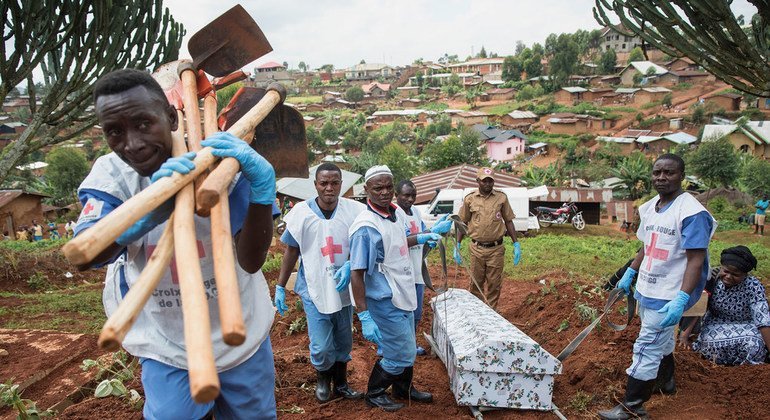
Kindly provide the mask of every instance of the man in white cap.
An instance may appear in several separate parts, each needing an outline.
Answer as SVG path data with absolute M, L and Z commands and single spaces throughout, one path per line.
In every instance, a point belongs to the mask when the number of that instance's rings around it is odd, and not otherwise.
M 334 276 L 336 270 L 348 262 L 350 226 L 359 213 L 365 210 L 365 206 L 355 201 L 339 197 L 342 183 L 342 171 L 332 163 L 323 163 L 316 170 L 314 183 L 318 196 L 295 205 L 285 217 L 286 229 L 280 240 L 287 245 L 276 287 L 274 304 L 282 316 L 288 309 L 285 300 L 285 287 L 298 259 L 301 259 L 294 290 L 301 298 L 308 325 L 310 360 L 317 373 L 315 396 L 321 402 L 329 401 L 333 396 L 341 396 L 348 399 L 356 399 L 364 396 L 349 387 L 346 377 L 352 344 L 352 310 L 348 288 L 349 276 L 338 288 Z
M 365 400 L 368 405 L 390 411 L 396 411 L 404 406 L 389 399 L 386 390 L 393 385 L 393 397 L 421 402 L 432 402 L 431 393 L 417 391 L 412 383 L 413 369 L 416 352 L 414 321 L 413 311 L 418 307 L 412 265 L 409 254 L 409 247 L 419 244 L 434 245 L 440 239 L 440 235 L 433 233 L 421 233 L 407 236 L 405 229 L 405 213 L 391 201 L 394 196 L 393 175 L 387 166 L 374 166 L 365 173 L 365 189 L 367 196 L 367 210 L 358 215 L 350 229 L 350 255 L 351 283 L 354 301 L 365 338 L 377 344 L 382 351 L 382 359 L 375 363 L 369 379 Z

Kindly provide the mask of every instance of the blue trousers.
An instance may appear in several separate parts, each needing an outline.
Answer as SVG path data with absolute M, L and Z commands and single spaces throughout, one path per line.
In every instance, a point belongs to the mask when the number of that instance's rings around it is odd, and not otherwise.
M 414 311 L 414 323 L 416 328 L 418 324 L 422 317 L 423 309 L 423 302 L 425 286 L 424 284 L 415 284 L 416 293 L 417 297 L 417 307 Z
M 658 369 L 662 358 L 672 353 L 675 347 L 675 333 L 676 325 L 664 328 L 659 325 L 665 317 L 666 313 L 660 314 L 656 310 L 639 306 L 639 313 L 641 324 L 639 335 L 634 343 L 632 361 L 631 366 L 625 371 L 628 375 L 636 379 L 645 381 L 657 378 Z
M 373 320 L 378 327 L 382 337 L 379 348 L 382 352 L 383 359 L 379 362 L 384 370 L 393 375 L 400 375 L 405 368 L 413 366 L 416 355 L 416 351 L 414 313 L 396 308 L 389 297 L 383 300 L 375 300 L 367 298 L 367 307 Z
M 319 371 L 329 370 L 335 362 L 347 362 L 351 360 L 350 353 L 352 349 L 352 306 L 343 307 L 340 311 L 330 314 L 321 314 L 311 300 L 302 298 L 303 305 L 306 316 L 310 341 L 309 347 L 311 363 Z
M 188 371 L 181 369 L 150 359 L 141 359 L 142 371 L 142 382 L 145 393 L 145 401 L 143 413 L 145 419 L 176 419 L 185 420 L 203 418 L 213 407 L 215 419 L 276 419 L 276 406 L 274 390 L 275 377 L 272 348 L 268 337 L 253 356 L 241 364 L 231 369 L 219 373 L 221 388 L 220 394 L 214 402 L 199 405 L 193 401 L 190 393 Z

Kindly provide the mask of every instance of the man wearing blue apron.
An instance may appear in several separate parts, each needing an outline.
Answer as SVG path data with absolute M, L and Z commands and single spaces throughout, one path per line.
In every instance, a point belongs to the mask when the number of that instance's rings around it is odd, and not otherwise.
M 310 341 L 310 359 L 317 373 L 315 396 L 321 403 L 331 399 L 332 394 L 350 399 L 360 398 L 364 395 L 349 388 L 346 377 L 347 363 L 351 358 L 352 338 L 352 309 L 347 284 L 337 289 L 334 274 L 349 258 L 349 229 L 355 218 L 366 209 L 364 205 L 349 199 L 339 197 L 342 181 L 342 171 L 333 163 L 323 163 L 316 170 L 314 183 L 318 196 L 295 205 L 285 217 L 286 229 L 280 240 L 288 246 L 283 258 L 275 295 L 275 306 L 282 316 L 288 309 L 285 300 L 285 286 L 297 261 L 302 256 L 294 289 L 301 299 L 306 316 Z M 332 380 L 334 384 L 333 392 L 331 386 Z
M 441 237 L 436 233 L 427 233 L 407 236 L 404 227 L 405 213 L 391 202 L 394 195 L 393 175 L 387 166 L 374 166 L 365 173 L 365 189 L 367 196 L 367 209 L 357 217 L 350 229 L 350 254 L 351 284 L 354 301 L 364 336 L 382 349 L 382 359 L 375 363 L 369 379 L 365 400 L 368 405 L 390 411 L 396 411 L 404 406 L 389 399 L 386 390 L 393 385 L 393 397 L 421 402 L 432 402 L 431 393 L 417 391 L 412 383 L 414 362 L 416 353 L 413 311 L 417 308 L 417 300 L 412 263 L 409 256 L 409 247 L 419 244 L 434 245 Z
M 617 285 L 629 294 L 632 278 L 638 274 L 634 297 L 638 302 L 641 325 L 639 335 L 634 344 L 631 366 L 626 370 L 628 376 L 624 401 L 611 410 L 598 412 L 601 419 L 627 419 L 648 416 L 643 406 L 655 390 L 670 395 L 676 391 L 674 379 L 674 366 L 675 330 L 684 312 L 698 301 L 705 286 L 709 271 L 708 246 L 716 227 L 716 222 L 707 210 L 691 195 L 683 190 L 681 185 L 685 175 L 685 164 L 681 157 L 671 154 L 663 154 L 653 164 L 652 179 L 658 195 L 639 207 L 641 222 L 636 236 L 644 245 Z

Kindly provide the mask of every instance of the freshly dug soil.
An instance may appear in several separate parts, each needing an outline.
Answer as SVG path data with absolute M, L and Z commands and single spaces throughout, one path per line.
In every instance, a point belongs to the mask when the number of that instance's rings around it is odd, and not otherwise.
M 102 283 L 105 275 L 105 269 L 98 269 L 81 272 L 68 263 L 59 249 L 42 252 L 27 253 L 2 249 L 0 255 L 0 292 L 14 292 L 19 293 L 36 292 L 65 287 L 76 284 L 89 283 Z

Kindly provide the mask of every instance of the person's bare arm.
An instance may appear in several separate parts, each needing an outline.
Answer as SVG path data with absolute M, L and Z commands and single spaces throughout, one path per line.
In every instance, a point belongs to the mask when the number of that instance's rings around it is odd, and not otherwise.
M 644 247 L 642 246 L 637 253 L 634 259 L 630 265 L 629 267 L 638 272 L 639 269 L 641 265 L 641 263 L 644 257 Z
M 517 242 L 517 237 L 515 227 L 513 223 L 514 222 L 510 220 L 505 223 L 505 225 L 507 233 L 511 238 L 513 243 Z
M 770 327 L 760 327 L 759 330 L 766 347 L 770 352 Z
M 351 270 L 351 284 L 356 307 L 356 312 L 362 312 L 367 310 L 367 307 L 365 295 L 365 288 L 364 277 L 365 269 L 361 269 L 357 270 Z
M 700 281 L 703 264 L 705 260 L 706 253 L 706 249 L 686 249 L 687 264 L 682 283 L 681 290 L 688 294 L 691 294 Z
M 680 331 L 679 336 L 679 346 L 683 348 L 690 348 L 691 345 L 690 338 L 695 325 L 696 325 L 702 317 L 694 317 L 690 321 L 688 326 L 684 329 Z
M 239 263 L 244 270 L 250 273 L 255 273 L 261 268 L 265 261 L 272 238 L 273 223 L 272 214 L 272 205 L 250 204 L 241 230 L 236 239 L 236 250 Z
M 298 259 L 299 259 L 300 251 L 298 247 L 287 246 L 283 256 L 277 284 L 283 287 L 285 287 Z

